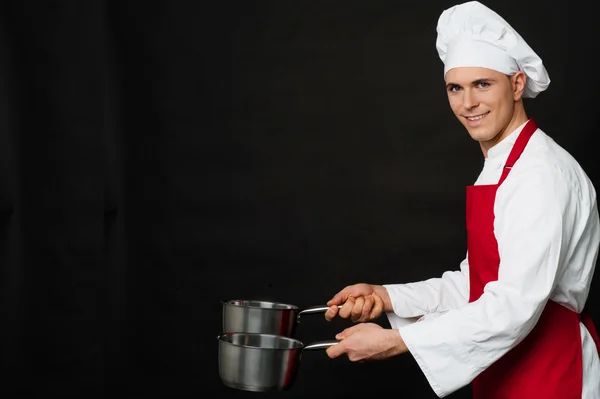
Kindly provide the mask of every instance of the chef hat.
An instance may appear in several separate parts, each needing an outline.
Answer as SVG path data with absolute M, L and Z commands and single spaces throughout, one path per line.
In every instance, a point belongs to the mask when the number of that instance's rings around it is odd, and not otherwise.
M 454 6 L 444 11 L 439 18 L 437 28 L 438 35 L 436 43 L 437 51 L 444 65 L 444 76 L 451 69 L 457 67 L 483 67 L 495 70 L 508 75 L 523 71 L 527 78 L 526 85 L 523 96 L 533 98 L 546 89 L 550 82 L 549 76 L 540 58 L 528 45 L 523 39 L 505 20 L 492 10 L 477 1 L 472 1 Z

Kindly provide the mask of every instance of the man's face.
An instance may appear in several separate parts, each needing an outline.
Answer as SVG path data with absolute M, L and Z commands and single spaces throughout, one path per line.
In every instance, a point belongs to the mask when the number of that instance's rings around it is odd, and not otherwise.
M 513 83 L 511 78 L 504 74 L 490 69 L 477 67 L 458 67 L 448 71 L 445 78 L 448 98 L 451 108 L 458 119 L 465 127 L 472 138 L 484 145 L 487 141 L 491 144 L 498 142 L 500 137 L 507 129 L 513 117 L 515 102 L 521 95 L 515 92 Z

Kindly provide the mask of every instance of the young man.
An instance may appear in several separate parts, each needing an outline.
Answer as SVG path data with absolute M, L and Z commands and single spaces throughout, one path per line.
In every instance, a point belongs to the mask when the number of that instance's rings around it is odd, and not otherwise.
M 445 10 L 439 18 L 437 48 L 442 61 L 450 106 L 471 137 L 479 143 L 485 159 L 484 167 L 474 185 L 467 188 L 467 254 L 458 271 L 448 271 L 440 277 L 416 283 L 383 285 L 357 284 L 345 288 L 330 300 L 326 318 L 330 320 L 337 315 L 361 322 L 337 335 L 340 342 L 326 350 L 331 358 L 345 354 L 353 361 L 385 359 L 406 352 L 412 353 L 437 396 L 443 397 L 472 382 L 474 399 L 557 398 L 600 398 L 600 368 L 598 335 L 589 316 L 584 310 L 597 258 L 600 239 L 600 225 L 594 187 L 578 163 L 526 115 L 522 97 L 534 97 L 549 86 L 550 80 L 541 60 L 510 25 L 493 11 L 477 2 L 469 2 Z M 365 323 L 385 312 L 393 329 L 385 329 L 374 323 Z

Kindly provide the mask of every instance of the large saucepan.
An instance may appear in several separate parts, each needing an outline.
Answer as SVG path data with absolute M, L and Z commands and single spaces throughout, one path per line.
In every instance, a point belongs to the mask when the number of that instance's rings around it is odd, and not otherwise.
M 288 390 L 294 382 L 303 351 L 310 350 L 325 349 L 338 343 L 338 341 L 321 341 L 306 345 L 297 339 L 270 334 L 246 333 L 226 333 L 217 337 L 219 341 L 219 374 L 222 381 L 226 386 L 241 390 L 259 392 Z
M 299 306 L 282 303 L 256 300 L 230 300 L 222 302 L 223 306 L 223 333 L 234 332 L 242 332 L 271 334 L 289 337 L 293 337 L 297 325 L 300 321 L 300 317 L 304 315 L 323 313 L 328 310 L 328 306 L 315 306 L 300 310 Z

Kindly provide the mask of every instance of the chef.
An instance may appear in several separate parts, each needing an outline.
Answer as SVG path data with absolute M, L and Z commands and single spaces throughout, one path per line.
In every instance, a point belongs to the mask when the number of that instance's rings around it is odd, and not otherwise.
M 445 272 L 441 277 L 413 283 L 377 285 L 362 283 L 346 287 L 331 299 L 325 317 L 330 320 L 337 315 L 360 322 L 336 335 L 340 342 L 326 350 L 331 359 L 345 354 L 351 361 L 380 360 L 408 352 L 413 356 L 437 397 L 444 397 L 471 383 L 475 399 L 600 398 L 600 368 L 598 335 L 585 307 L 597 258 L 600 239 L 600 228 L 595 189 L 580 165 L 527 115 L 523 103 L 523 97 L 534 98 L 548 87 L 550 79 L 541 59 L 503 18 L 479 2 L 468 2 L 446 9 L 438 19 L 436 48 L 444 66 L 444 76 L 450 107 L 471 137 L 478 142 L 486 161 L 475 183 L 466 190 L 467 253 L 458 270 Z M 369 321 L 385 313 L 392 328 L 387 329 Z

